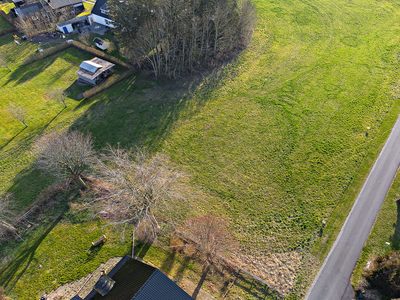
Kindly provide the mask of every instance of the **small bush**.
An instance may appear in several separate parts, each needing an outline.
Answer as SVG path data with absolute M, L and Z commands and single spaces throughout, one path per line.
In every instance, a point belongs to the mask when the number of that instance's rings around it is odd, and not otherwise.
M 0 287 L 0 300 L 8 300 L 10 299 L 6 296 L 5 291 L 3 287 Z
M 377 257 L 372 263 L 370 268 L 365 271 L 364 275 L 366 279 L 372 288 L 378 290 L 381 295 L 387 297 L 392 298 L 396 298 L 400 297 L 400 250 L 386 255 Z
M 3 36 L 12 32 L 15 31 L 15 28 L 6 28 L 8 29 L 0 30 L 0 36 Z

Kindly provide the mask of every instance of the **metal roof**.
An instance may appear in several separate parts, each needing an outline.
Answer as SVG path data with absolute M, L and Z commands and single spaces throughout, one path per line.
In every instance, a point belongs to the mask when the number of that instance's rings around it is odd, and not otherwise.
M 135 295 L 131 300 L 155 300 L 153 299 L 162 300 L 192 300 L 194 299 L 190 296 L 175 283 L 171 280 L 159 270 L 157 269 L 141 288 Z
M 18 16 L 23 17 L 30 16 L 28 15 L 34 14 L 41 11 L 40 10 L 44 7 L 43 6 L 40 2 L 36 2 L 31 4 L 25 5 L 15 8 L 15 12 Z
M 88 294 L 93 296 L 90 298 L 85 298 L 85 300 L 131 300 L 132 298 L 139 290 L 154 272 L 156 269 L 151 266 L 131 258 L 122 265 L 118 271 L 114 274 L 113 270 L 108 274 L 115 282 L 113 287 L 106 295 L 102 296 L 98 293 L 94 294 Z
M 80 65 L 79 67 L 93 74 L 100 68 L 102 67 L 102 65 L 94 63 L 95 62 L 89 61 L 83 61 Z
M 60 8 L 71 5 L 79 4 L 80 2 L 83 6 L 83 4 L 82 0 L 47 0 L 47 1 L 51 8 L 55 9 Z
M 159 270 L 145 263 L 127 256 L 125 256 L 107 275 L 116 281 L 113 287 L 106 295 L 102 296 L 94 290 L 84 299 L 87 300 L 193 300 L 190 296 L 178 286 Z
M 101 12 L 101 8 L 106 4 L 107 4 L 107 0 L 96 0 L 96 2 L 92 9 L 91 13 L 105 18 L 110 19 L 110 17 L 108 15 Z

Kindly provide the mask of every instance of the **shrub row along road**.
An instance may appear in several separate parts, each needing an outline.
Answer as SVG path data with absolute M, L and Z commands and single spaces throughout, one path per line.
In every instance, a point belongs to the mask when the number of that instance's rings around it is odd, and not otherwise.
M 399 167 L 400 161 L 400 117 L 399 117 L 386 143 L 372 169 L 342 228 L 340 233 L 305 298 L 305 299 L 310 300 L 330 299 L 337 300 L 341 299 L 346 300 L 352 299 L 354 294 L 350 284 L 350 277 L 363 247 L 386 195 Z

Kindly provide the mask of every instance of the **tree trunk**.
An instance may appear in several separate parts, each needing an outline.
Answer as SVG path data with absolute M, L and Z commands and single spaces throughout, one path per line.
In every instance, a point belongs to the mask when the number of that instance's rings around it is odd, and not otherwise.
M 75 174 L 74 179 L 79 185 L 81 189 L 86 189 L 87 186 L 86 183 L 85 183 L 80 175 L 76 175 Z

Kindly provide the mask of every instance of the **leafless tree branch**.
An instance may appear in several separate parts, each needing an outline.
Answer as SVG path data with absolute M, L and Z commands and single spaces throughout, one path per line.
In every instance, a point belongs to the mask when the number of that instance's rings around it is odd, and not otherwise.
M 72 179 L 82 187 L 80 188 L 85 188 L 86 184 L 83 179 L 83 171 L 92 163 L 94 154 L 92 139 L 90 135 L 85 135 L 77 131 L 63 132 L 54 131 L 37 140 L 34 146 L 37 158 L 36 163 L 38 168 L 51 172 L 57 175 L 61 175 Z

